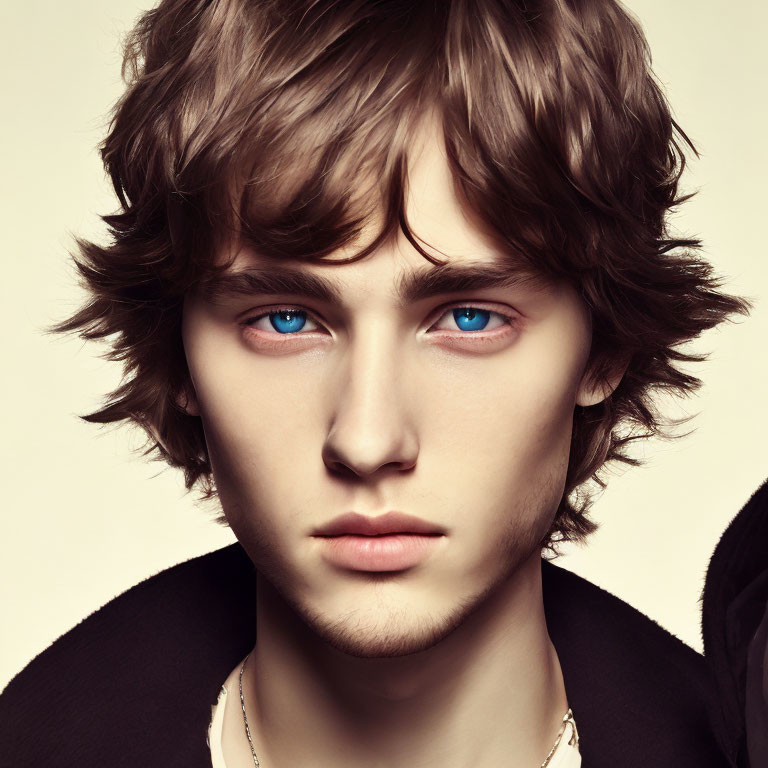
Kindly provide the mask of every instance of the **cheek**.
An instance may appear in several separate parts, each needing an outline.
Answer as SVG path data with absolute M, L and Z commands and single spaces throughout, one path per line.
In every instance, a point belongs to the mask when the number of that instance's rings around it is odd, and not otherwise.
M 259 492 L 268 491 L 267 478 L 272 486 L 289 486 L 292 478 L 299 478 L 301 466 L 307 466 L 310 455 L 319 456 L 320 448 L 315 439 L 318 433 L 312 422 L 313 414 L 308 397 L 296 399 L 300 387 L 289 387 L 281 391 L 271 391 L 271 387 L 255 386 L 246 393 L 233 391 L 233 387 L 226 387 L 215 396 L 208 399 L 201 411 L 208 447 L 218 483 L 227 478 L 244 489 L 257 484 Z
M 589 352 L 589 337 L 583 325 L 575 322 L 544 325 L 523 340 L 517 352 L 517 357 L 505 380 L 506 398 L 497 404 L 511 432 L 513 444 L 530 465 L 522 470 L 533 469 L 537 462 L 551 462 L 558 465 L 567 463 L 571 440 L 573 417 L 578 388 Z
M 439 506 L 452 511 L 460 524 L 469 510 L 473 521 L 483 521 L 482 525 L 470 526 L 476 530 L 468 533 L 478 546 L 487 546 L 485 530 L 500 530 L 499 525 L 523 526 L 553 514 L 562 495 L 567 471 L 572 427 L 572 412 L 567 398 L 558 393 L 517 388 L 485 401 L 485 412 L 469 414 L 458 409 L 451 428 L 454 438 L 449 442 L 442 439 L 443 429 L 435 429 L 433 444 L 440 447 L 430 455 L 424 454 L 426 473 L 430 477 L 434 495 L 440 496 Z M 499 546 L 507 546 L 499 540 Z
M 187 347 L 187 357 L 196 393 L 217 488 L 228 517 L 233 525 L 258 500 L 263 510 L 272 510 L 278 505 L 283 515 L 292 514 L 286 504 L 296 493 L 296 483 L 301 481 L 300 469 L 320 454 L 318 412 L 316 405 L 316 377 L 307 376 L 298 365 L 286 370 L 285 363 L 248 354 L 237 341 L 207 328 L 205 333 L 198 333 Z
M 507 423 L 511 425 L 512 447 L 524 448 L 523 456 L 533 464 L 550 458 L 554 461 L 561 461 L 564 454 L 567 459 L 570 444 L 575 394 L 575 389 L 565 370 L 552 370 L 547 372 L 545 368 L 540 367 L 519 378 L 510 389 L 511 402 L 505 414 Z
M 229 448 L 241 455 L 248 453 L 249 449 L 264 442 L 277 432 L 287 433 L 293 424 L 301 424 L 312 410 L 310 395 L 313 376 L 308 370 L 312 365 L 311 355 L 297 356 L 287 366 L 284 358 L 256 355 L 244 342 L 239 332 L 233 330 L 230 323 L 218 322 L 199 310 L 185 318 L 185 350 L 207 437 L 218 451 Z
M 570 357 L 543 354 L 533 341 L 527 348 L 523 344 L 511 354 L 489 364 L 486 360 L 482 371 L 458 370 L 435 391 L 427 408 L 434 408 L 434 430 L 431 438 L 442 447 L 441 452 L 454 456 L 458 464 L 469 466 L 485 475 L 504 469 L 506 475 L 512 472 L 524 475 L 550 459 L 559 462 L 568 457 L 576 392 L 580 375 L 579 358 L 571 352 Z
M 432 427 L 421 458 L 440 507 L 455 510 L 455 521 L 462 526 L 468 510 L 473 521 L 483 520 L 483 525 L 469 527 L 466 532 L 480 552 L 490 545 L 482 531 L 514 528 L 514 542 L 530 526 L 532 542 L 541 538 L 562 496 L 568 466 L 576 392 L 588 351 L 586 339 L 576 336 L 561 338 L 556 333 L 532 333 L 506 354 L 483 361 L 482 369 L 457 366 L 442 381 L 431 402 Z M 494 546 L 507 547 L 502 536 Z

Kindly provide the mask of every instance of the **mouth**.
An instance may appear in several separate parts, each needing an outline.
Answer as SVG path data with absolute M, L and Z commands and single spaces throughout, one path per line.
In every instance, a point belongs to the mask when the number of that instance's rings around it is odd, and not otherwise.
M 397 534 L 435 536 L 445 535 L 446 530 L 417 517 L 399 512 L 392 511 L 376 516 L 368 516 L 353 512 L 348 513 L 338 516 L 325 525 L 314 531 L 312 535 L 318 537 L 363 536 L 373 537 Z
M 370 517 L 355 513 L 348 513 L 340 516 L 313 532 L 313 537 L 322 542 L 321 556 L 331 565 L 346 570 L 369 572 L 391 572 L 407 570 L 423 563 L 446 536 L 445 529 L 413 516 L 397 512 L 389 512 L 375 517 Z

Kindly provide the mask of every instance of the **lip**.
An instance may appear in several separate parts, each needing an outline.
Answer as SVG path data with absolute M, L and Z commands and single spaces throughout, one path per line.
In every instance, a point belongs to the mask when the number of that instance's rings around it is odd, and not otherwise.
M 312 535 L 318 537 L 332 537 L 348 535 L 365 536 L 382 536 L 392 534 L 419 534 L 427 536 L 434 536 L 445 535 L 445 529 L 411 515 L 395 511 L 391 511 L 384 514 L 372 517 L 353 512 L 346 513 L 335 518 L 325 525 L 314 531 Z
M 410 515 L 397 512 L 390 512 L 374 517 L 369 517 L 352 512 L 339 516 L 312 534 L 322 543 L 321 555 L 326 562 L 341 569 L 366 572 L 393 572 L 406 570 L 415 567 L 427 559 L 445 536 L 445 529 Z

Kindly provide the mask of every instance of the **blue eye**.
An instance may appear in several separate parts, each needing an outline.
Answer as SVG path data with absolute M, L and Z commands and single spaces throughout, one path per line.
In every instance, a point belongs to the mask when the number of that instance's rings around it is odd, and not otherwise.
M 273 310 L 247 319 L 244 324 L 268 333 L 275 331 L 282 335 L 293 335 L 305 328 L 308 318 L 306 311 L 295 308 L 284 308 Z M 305 330 L 315 330 L 311 326 Z M 310 318 L 310 323 L 314 322 Z
M 483 330 L 488 323 L 491 313 L 490 311 L 477 308 L 466 307 L 452 309 L 453 317 L 458 326 L 461 330 L 472 331 L 476 331 Z
M 298 310 L 282 310 L 274 312 L 268 314 L 272 327 L 280 333 L 290 333 L 301 330 L 306 323 L 306 313 Z
M 448 308 L 433 327 L 437 330 L 457 330 L 468 332 L 461 335 L 469 335 L 473 332 L 496 330 L 501 327 L 512 325 L 514 321 L 512 317 L 499 312 L 469 305 L 467 306 Z M 449 325 L 452 319 L 454 325 Z

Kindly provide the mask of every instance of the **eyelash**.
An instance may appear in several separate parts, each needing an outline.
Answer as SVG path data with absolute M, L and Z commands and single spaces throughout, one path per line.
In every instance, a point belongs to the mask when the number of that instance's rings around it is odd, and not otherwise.
M 494 333 L 501 328 L 506 328 L 507 332 L 516 327 L 520 317 L 470 303 L 450 305 L 445 307 L 431 324 L 430 329 L 437 325 L 450 311 L 458 309 L 477 309 L 501 317 L 507 322 L 488 331 L 464 331 L 460 329 L 437 329 L 453 331 L 462 338 L 468 338 L 476 341 L 489 340 L 489 333 L 495 337 L 506 334 Z M 263 333 L 271 337 L 281 338 L 303 336 L 308 334 L 299 332 L 282 334 L 274 330 L 269 331 L 253 328 L 254 324 L 265 317 L 281 312 L 290 312 L 301 313 L 319 325 L 323 325 L 310 311 L 296 306 L 287 305 L 274 307 L 255 315 L 249 317 L 242 321 L 242 325 L 247 329 L 255 333 Z M 274 343 L 283 344 L 282 340 Z

